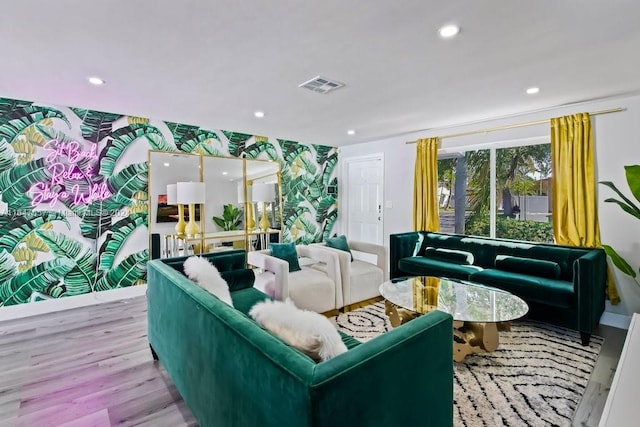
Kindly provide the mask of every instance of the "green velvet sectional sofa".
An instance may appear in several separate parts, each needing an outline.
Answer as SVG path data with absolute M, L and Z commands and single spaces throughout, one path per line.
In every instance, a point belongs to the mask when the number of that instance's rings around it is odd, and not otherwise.
M 419 425 L 424 426 L 452 426 L 453 416 L 452 317 L 440 312 L 429 313 L 364 343 L 342 334 L 349 351 L 325 362 L 318 363 L 263 329 L 247 315 L 252 305 L 269 297 L 253 287 L 253 271 L 245 269 L 245 251 L 231 251 L 206 256 L 217 267 L 230 286 L 233 308 L 198 286 L 183 274 L 182 265 L 186 257 L 154 260 L 148 262 L 148 337 L 154 358 L 159 359 L 201 427 L 330 426 L 334 427 Z
M 580 332 L 583 345 L 587 345 L 594 329 L 598 324 L 605 307 L 606 257 L 603 250 L 597 249 L 564 246 L 471 236 L 426 232 L 409 232 L 390 235 L 390 278 L 420 275 L 425 275 L 464 279 L 502 289 L 519 296 L 527 302 L 530 308 L 528 317 L 575 330 Z M 464 256 L 470 252 L 472 257 Z

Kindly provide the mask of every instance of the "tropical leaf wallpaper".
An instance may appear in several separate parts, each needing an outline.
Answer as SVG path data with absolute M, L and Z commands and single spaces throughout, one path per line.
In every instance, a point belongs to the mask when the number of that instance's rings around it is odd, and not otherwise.
M 330 235 L 337 218 L 337 194 L 327 194 L 327 186 L 338 186 L 334 171 L 338 158 L 337 148 L 219 130 L 207 130 L 196 126 L 82 109 L 40 104 L 27 101 L 0 98 L 0 307 L 30 302 L 36 295 L 56 298 L 124 287 L 145 283 L 148 254 L 148 174 L 147 153 L 148 149 L 231 157 L 276 160 L 281 166 L 284 204 L 283 208 L 284 226 L 282 240 L 305 244 L 319 241 Z

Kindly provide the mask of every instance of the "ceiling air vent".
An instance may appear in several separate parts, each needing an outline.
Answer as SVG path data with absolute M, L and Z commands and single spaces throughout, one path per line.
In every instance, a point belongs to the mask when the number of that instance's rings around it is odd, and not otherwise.
M 318 93 L 325 94 L 332 91 L 340 88 L 344 86 L 344 84 L 336 81 L 331 80 L 325 77 L 317 76 L 299 85 L 300 88 L 305 88 Z

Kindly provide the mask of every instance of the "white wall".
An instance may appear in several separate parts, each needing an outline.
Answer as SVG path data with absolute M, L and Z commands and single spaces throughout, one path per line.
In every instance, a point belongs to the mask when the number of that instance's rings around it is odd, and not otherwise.
M 412 230 L 413 178 L 416 144 L 405 144 L 406 141 L 414 141 L 418 138 L 444 135 L 505 125 L 545 119 L 584 111 L 591 112 L 620 107 L 627 108 L 624 112 L 596 116 L 592 118 L 596 148 L 596 180 L 612 181 L 630 197 L 630 192 L 626 184 L 623 166 L 630 164 L 640 164 L 640 96 L 633 96 L 589 103 L 473 124 L 389 138 L 369 143 L 341 147 L 338 167 L 340 184 L 342 184 L 342 164 L 347 158 L 376 153 L 384 153 L 385 169 L 384 186 L 385 202 L 392 202 L 392 207 L 384 210 L 384 224 L 385 244 L 388 248 L 389 234 Z M 614 194 L 604 186 L 598 186 L 598 205 L 602 242 L 611 245 L 637 269 L 640 262 L 640 222 L 614 205 L 603 201 Z M 464 147 L 495 142 L 514 141 L 525 138 L 549 138 L 549 124 L 543 124 L 515 129 L 446 139 L 442 140 L 442 148 L 448 150 Z M 616 306 L 607 305 L 606 312 L 624 315 L 634 312 L 640 312 L 640 288 L 632 279 L 613 269 L 619 292 L 623 302 Z M 338 222 L 336 230 L 344 230 L 342 223 Z

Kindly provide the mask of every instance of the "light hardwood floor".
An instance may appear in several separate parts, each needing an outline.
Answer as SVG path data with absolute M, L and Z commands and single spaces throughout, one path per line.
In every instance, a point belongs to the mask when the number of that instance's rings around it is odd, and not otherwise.
M 146 338 L 146 300 L 143 296 L 129 299 L 26 318 L 0 322 L 0 426 L 63 426 L 67 427 L 140 426 L 164 427 L 193 426 L 198 425 L 160 364 L 153 362 Z M 597 426 L 627 331 L 601 326 L 596 333 L 605 338 L 605 343 L 574 421 L 575 426 Z

